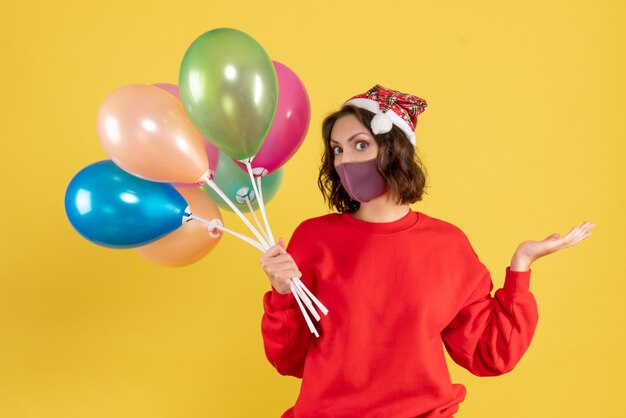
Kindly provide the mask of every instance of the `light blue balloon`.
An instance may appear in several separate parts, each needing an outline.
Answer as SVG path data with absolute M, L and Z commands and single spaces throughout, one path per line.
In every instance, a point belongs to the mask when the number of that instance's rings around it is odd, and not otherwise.
M 65 196 L 65 210 L 70 223 L 83 237 L 96 244 L 111 248 L 130 248 L 140 246 L 156 240 L 180 227 L 183 221 L 187 204 L 183 197 L 170 184 L 149 181 L 133 176 L 120 168 L 110 160 L 106 160 L 94 163 L 82 169 L 69 183 Z

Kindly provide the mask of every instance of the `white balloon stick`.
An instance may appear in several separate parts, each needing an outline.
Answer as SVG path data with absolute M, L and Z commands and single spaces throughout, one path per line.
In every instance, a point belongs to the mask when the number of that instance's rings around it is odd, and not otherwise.
M 268 222 L 265 210 L 263 199 L 262 192 L 260 192 L 261 186 L 257 187 L 252 170 L 252 167 L 249 161 L 244 161 L 245 166 L 246 165 L 254 191 L 256 194 L 259 203 L 259 207 L 263 218 L 269 240 L 270 245 L 274 245 L 275 243 L 271 229 Z M 260 177 L 257 178 L 260 179 Z
M 208 221 L 204 219 L 198 217 L 193 214 L 189 216 L 189 219 L 196 220 L 200 222 L 208 225 L 208 229 L 217 229 L 223 232 L 226 232 L 244 241 L 258 249 L 262 252 L 264 252 L 264 249 L 260 242 L 255 241 L 251 238 L 237 232 L 229 229 L 221 225 L 217 224 L 217 222 L 212 222 L 216 220 Z
M 298 277 L 295 277 L 291 280 L 294 280 L 295 284 L 305 291 L 308 295 L 322 312 L 325 316 L 326 315 L 328 314 L 328 310 L 313 294 L 301 281 Z
M 295 285 L 292 280 L 290 283 L 291 290 L 305 318 L 305 321 L 311 333 L 312 333 L 317 337 L 319 338 L 319 335 L 316 329 L 305 310 L 300 300 L 296 290 Z
M 269 241 L 268 237 L 260 223 L 252 207 L 250 200 L 248 196 L 246 196 L 245 201 L 252 216 L 260 232 L 267 241 Z
M 306 294 L 298 285 L 292 277 L 291 282 L 294 285 L 291 290 L 295 289 L 296 290 L 298 295 L 304 303 L 313 316 L 317 321 L 320 321 L 321 317 L 319 315 L 315 310 L 311 302 L 311 301 Z
M 260 176 L 256 178 L 258 192 L 260 197 L 259 196 L 259 201 L 262 202 L 263 206 L 262 215 L 265 211 L 264 200 L 262 186 L 262 176 Z M 269 230 L 269 235 L 271 240 L 274 241 L 274 238 L 272 234 L 271 230 Z M 269 228 L 269 223 L 268 226 Z

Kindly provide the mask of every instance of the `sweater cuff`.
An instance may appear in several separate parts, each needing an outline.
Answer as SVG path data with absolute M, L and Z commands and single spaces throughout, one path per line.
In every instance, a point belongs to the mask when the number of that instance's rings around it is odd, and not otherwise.
M 506 293 L 512 295 L 529 293 L 530 281 L 531 269 L 524 271 L 514 271 L 510 269 L 510 266 L 506 266 L 506 271 L 505 280 L 503 288 Z
M 272 289 L 270 293 L 269 303 L 272 308 L 276 310 L 286 310 L 297 306 L 297 302 L 295 298 L 291 292 L 286 294 L 281 294 L 276 291 L 272 285 Z

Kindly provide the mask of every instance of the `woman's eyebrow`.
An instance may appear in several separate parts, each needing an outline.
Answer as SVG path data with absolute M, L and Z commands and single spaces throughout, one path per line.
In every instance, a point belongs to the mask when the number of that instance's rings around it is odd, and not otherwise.
M 348 138 L 347 142 L 349 142 L 353 140 L 354 138 L 360 134 L 366 134 L 366 132 L 361 132 L 363 131 L 356 133 L 349 138 Z M 332 143 L 339 144 L 338 142 L 332 139 L 331 138 L 329 142 Z

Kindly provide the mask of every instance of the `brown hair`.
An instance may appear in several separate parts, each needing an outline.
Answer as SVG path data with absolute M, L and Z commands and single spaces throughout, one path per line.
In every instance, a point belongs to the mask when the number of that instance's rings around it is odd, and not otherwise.
M 322 123 L 322 134 L 324 142 L 324 152 L 322 156 L 318 180 L 318 185 L 330 209 L 334 208 L 339 212 L 354 212 L 360 208 L 360 202 L 353 200 L 341 184 L 339 176 L 334 168 L 334 153 L 330 143 L 332 129 L 336 121 L 340 118 L 347 115 L 354 115 L 368 130 L 378 145 L 377 167 L 384 179 L 388 189 L 393 195 L 397 196 L 399 204 L 408 204 L 422 200 L 426 185 L 426 171 L 417 155 L 416 150 L 402 130 L 394 124 L 388 133 L 375 135 L 372 131 L 370 125 L 375 113 L 351 105 L 347 105 L 341 109 L 326 116 Z

